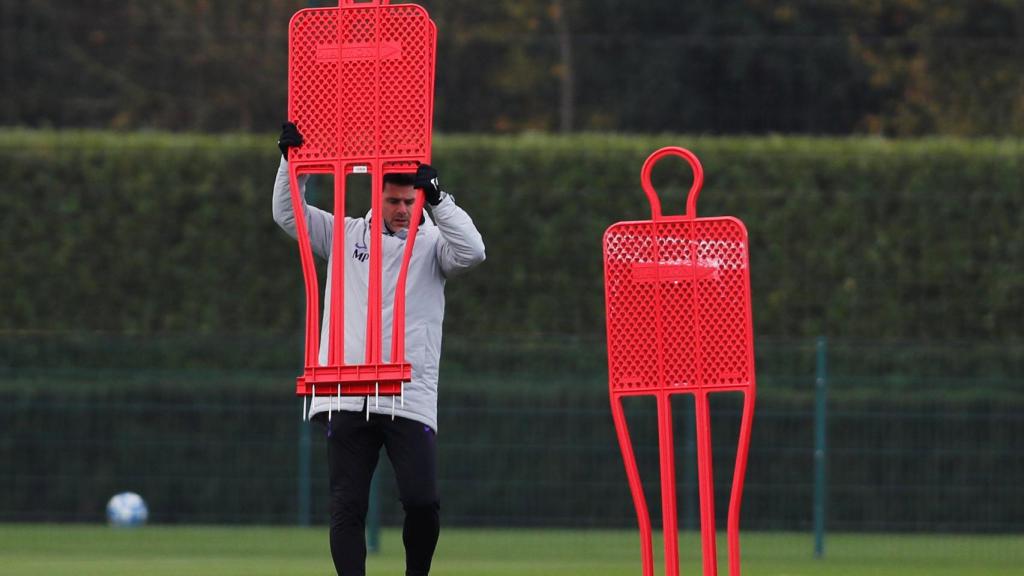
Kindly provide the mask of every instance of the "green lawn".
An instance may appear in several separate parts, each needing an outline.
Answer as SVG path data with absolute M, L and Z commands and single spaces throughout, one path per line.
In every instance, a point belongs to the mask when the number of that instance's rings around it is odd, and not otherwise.
M 66 576 L 171 575 L 332 575 L 326 529 L 269 528 L 183 527 L 152 526 L 133 530 L 113 529 L 103 526 L 61 525 L 0 525 L 0 575 Z M 826 560 L 813 560 L 811 536 L 779 533 L 748 533 L 743 536 L 743 573 L 749 576 L 1024 576 L 1024 536 L 835 535 L 829 537 Z M 443 531 L 433 571 L 437 575 L 508 576 L 536 575 L 623 576 L 640 574 L 638 536 L 631 531 L 485 530 L 450 529 Z M 382 535 L 383 552 L 370 558 L 368 572 L 372 576 L 404 574 L 400 533 L 386 529 Z M 697 537 L 689 533 L 681 543 L 683 575 L 700 575 Z M 729 574 L 722 558 L 719 574 Z

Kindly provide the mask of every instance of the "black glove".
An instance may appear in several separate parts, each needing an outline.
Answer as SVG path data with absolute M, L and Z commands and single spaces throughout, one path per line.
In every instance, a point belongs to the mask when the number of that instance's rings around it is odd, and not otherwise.
M 294 147 L 301 146 L 304 141 L 302 136 L 298 130 L 295 124 L 289 121 L 282 124 L 282 132 L 277 143 L 283 157 L 286 159 L 288 158 L 287 152 L 289 148 Z
M 445 194 L 440 187 L 437 170 L 427 164 L 419 164 L 415 177 L 414 188 L 423 189 L 426 200 L 431 206 L 435 206 L 439 204 Z

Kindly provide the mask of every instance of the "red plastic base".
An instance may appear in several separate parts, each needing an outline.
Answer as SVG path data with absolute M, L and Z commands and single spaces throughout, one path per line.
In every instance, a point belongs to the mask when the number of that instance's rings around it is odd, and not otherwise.
M 383 396 L 400 395 L 402 391 L 402 384 L 411 381 L 411 364 L 407 363 L 394 364 L 352 365 L 333 367 L 307 367 L 304 375 L 297 378 L 296 396 L 312 396 L 313 386 L 317 386 L 317 395 L 329 396 L 337 394 L 337 386 L 341 385 L 341 396 L 362 396 L 375 394 Z

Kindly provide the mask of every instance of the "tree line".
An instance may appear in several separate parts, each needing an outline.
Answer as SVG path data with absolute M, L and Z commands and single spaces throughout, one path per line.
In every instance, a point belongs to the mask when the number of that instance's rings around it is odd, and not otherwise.
M 1024 131 L 1024 3 L 1013 0 L 848 0 L 646 0 L 422 0 L 439 29 L 435 127 L 446 132 L 602 131 L 731 134 L 745 133 L 1020 136 Z M 258 2 L 194 0 L 152 0 L 148 2 L 9 0 L 0 4 L 0 124 L 11 126 L 228 132 L 274 130 L 286 113 L 287 21 L 300 8 L 334 5 L 330 0 L 269 0 Z

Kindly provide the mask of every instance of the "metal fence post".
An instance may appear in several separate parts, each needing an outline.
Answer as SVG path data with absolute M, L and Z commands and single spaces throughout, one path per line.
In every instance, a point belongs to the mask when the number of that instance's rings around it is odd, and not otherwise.
M 379 474 L 375 471 L 371 481 L 366 527 L 367 543 L 367 550 L 371 553 L 378 553 L 380 550 L 380 513 L 379 480 Z
M 299 425 L 298 454 L 298 466 L 297 479 L 298 503 L 297 522 L 299 526 L 309 526 L 311 515 L 311 477 L 310 473 L 311 463 L 311 443 L 310 422 L 301 421 Z
M 681 476 L 684 485 L 683 498 L 683 529 L 689 531 L 700 531 L 700 526 L 698 521 L 699 501 L 699 496 L 698 492 L 699 484 L 697 469 L 697 450 L 696 427 L 692 423 L 696 423 L 696 413 L 693 405 L 687 403 L 681 411 L 684 416 L 682 421 L 687 424 L 683 425 L 684 470 Z
M 815 386 L 816 390 L 815 415 L 814 488 L 813 519 L 814 533 L 814 556 L 819 559 L 824 557 L 824 546 L 827 481 L 826 473 L 827 439 L 826 431 L 827 427 L 827 338 L 822 336 L 817 339 L 816 346 L 816 375 Z

